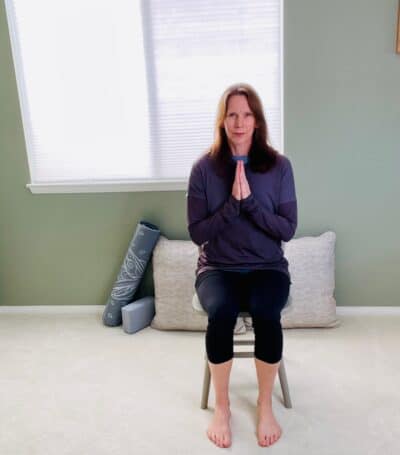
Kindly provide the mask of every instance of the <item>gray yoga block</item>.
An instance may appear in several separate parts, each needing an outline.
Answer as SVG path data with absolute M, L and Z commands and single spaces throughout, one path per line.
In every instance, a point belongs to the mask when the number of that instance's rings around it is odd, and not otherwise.
M 147 326 L 149 326 L 155 314 L 155 310 L 154 297 L 150 296 L 148 297 L 144 297 L 127 305 L 122 308 L 122 320 L 123 328 L 125 332 L 131 334 L 136 332 L 142 329 Z

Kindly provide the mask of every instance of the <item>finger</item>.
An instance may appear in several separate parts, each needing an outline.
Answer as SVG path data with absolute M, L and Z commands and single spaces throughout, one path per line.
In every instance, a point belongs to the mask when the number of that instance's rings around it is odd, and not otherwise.
M 236 175 L 238 175 L 240 171 L 240 164 L 239 160 L 236 164 L 236 170 L 235 168 Z
M 246 179 L 246 175 L 244 163 L 242 162 L 243 163 L 242 166 L 242 176 L 245 181 Z

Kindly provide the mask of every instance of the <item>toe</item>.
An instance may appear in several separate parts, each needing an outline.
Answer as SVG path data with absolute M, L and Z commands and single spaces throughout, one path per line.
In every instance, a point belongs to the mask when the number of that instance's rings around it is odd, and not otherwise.
M 269 444 L 270 446 L 273 442 L 273 435 L 271 435 L 270 437 L 269 435 L 268 442 L 269 440 Z
M 223 434 L 221 437 L 221 447 L 226 447 L 226 436 Z
M 273 436 L 272 434 L 271 443 L 275 443 L 279 438 L 280 434 L 279 436 L 279 433 L 275 433 Z

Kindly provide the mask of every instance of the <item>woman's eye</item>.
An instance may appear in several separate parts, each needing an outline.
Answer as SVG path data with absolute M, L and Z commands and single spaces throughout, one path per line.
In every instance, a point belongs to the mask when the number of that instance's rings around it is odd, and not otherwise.
M 236 114 L 235 113 L 232 113 L 228 114 L 228 117 L 233 118 L 231 117 L 236 117 Z M 247 117 L 252 116 L 254 115 L 251 113 L 250 113 L 243 114 Z

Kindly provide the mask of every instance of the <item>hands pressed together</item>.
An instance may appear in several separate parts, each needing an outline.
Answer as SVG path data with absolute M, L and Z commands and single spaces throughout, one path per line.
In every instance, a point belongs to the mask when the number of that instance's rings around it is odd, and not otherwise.
M 251 191 L 246 177 L 244 163 L 243 161 L 239 160 L 236 164 L 235 178 L 232 189 L 232 195 L 235 199 L 239 200 L 247 198 L 251 193 Z

